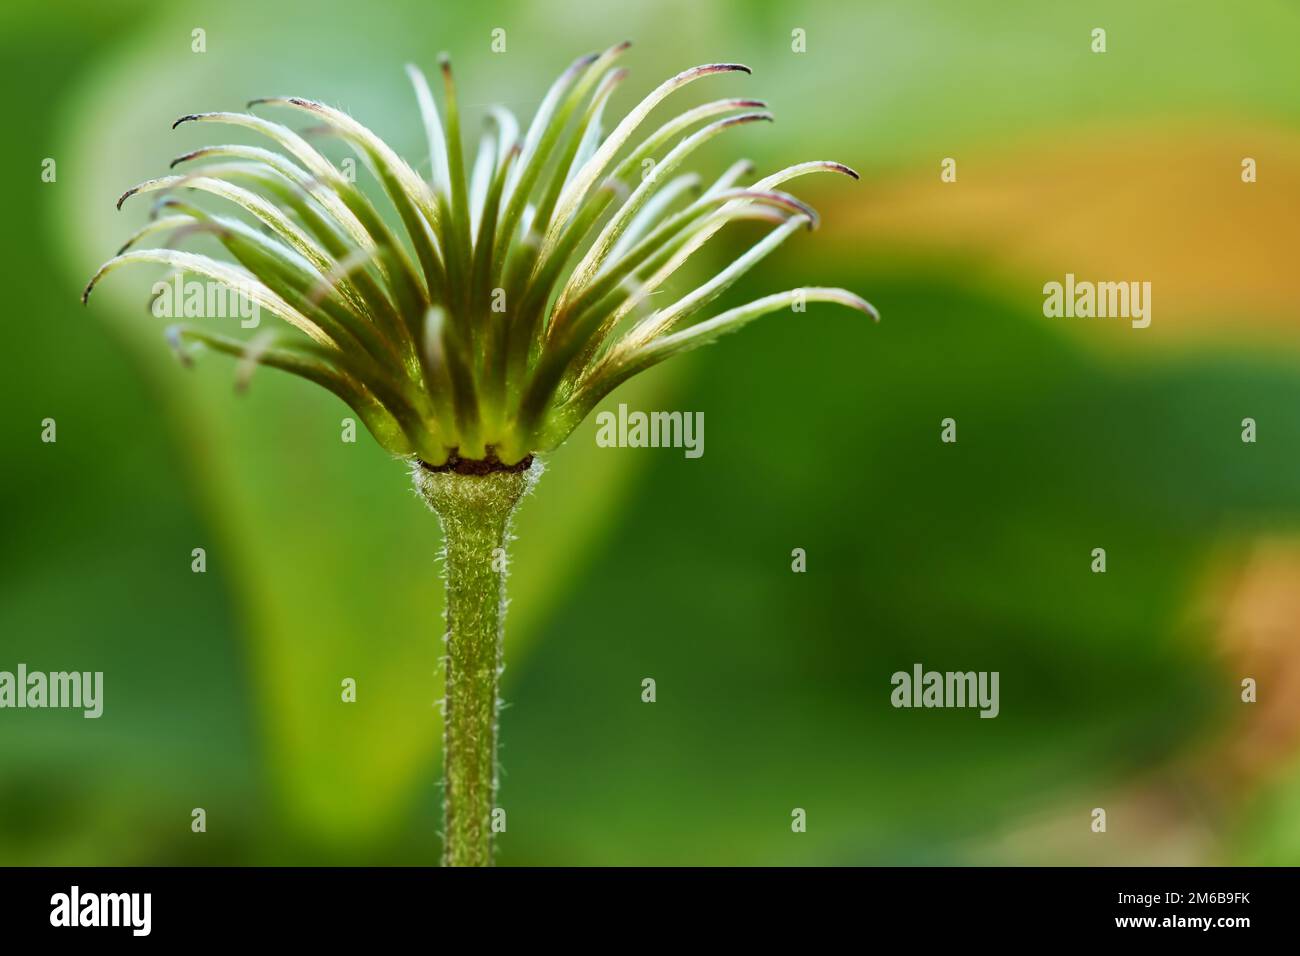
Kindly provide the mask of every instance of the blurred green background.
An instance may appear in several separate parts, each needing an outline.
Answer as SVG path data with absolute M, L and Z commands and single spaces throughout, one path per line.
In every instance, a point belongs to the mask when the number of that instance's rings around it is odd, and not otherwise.
M 703 81 L 671 102 L 749 94 L 769 101 L 778 123 L 729 133 L 700 154 L 705 173 L 750 155 L 763 171 L 808 158 L 839 158 L 864 172 L 863 183 L 827 177 L 794 184 L 824 215 L 821 233 L 794 239 L 729 296 L 729 302 L 801 284 L 843 285 L 869 297 L 886 317 L 876 328 L 830 306 L 774 317 L 621 389 L 606 404 L 705 412 L 705 452 L 597 449 L 591 421 L 558 453 L 518 519 L 504 689 L 501 864 L 1300 863 L 1300 297 L 1294 278 L 1300 228 L 1300 9 L 1295 4 L 951 2 L 775 3 L 732 2 L 160 3 L 7 3 L 0 14 L 6 80 L 3 253 L 8 321 L 3 427 L 0 669 L 103 670 L 105 715 L 0 710 L 0 864 L 433 863 L 438 857 L 439 529 L 374 441 L 339 442 L 344 407 L 326 393 L 268 371 L 237 397 L 230 363 L 215 355 L 180 369 L 145 306 L 152 276 L 124 271 L 81 308 L 82 283 L 144 217 L 147 202 L 115 212 L 115 197 L 184 151 L 227 134 L 168 125 L 179 115 L 289 92 L 341 105 L 417 163 L 424 139 L 402 65 L 452 54 L 470 123 L 497 101 L 528 117 L 553 76 L 579 53 L 631 38 L 630 77 L 613 104 L 626 108 L 665 76 L 700 62 L 741 60 L 755 73 Z M 1043 318 L 1041 285 L 1065 274 L 1153 281 L 1153 326 Z M 889 675 L 918 661 L 935 670 L 999 670 L 1002 715 L 891 709 Z M 708 251 L 718 262 L 753 239 L 740 230 Z M 939 444 L 939 420 L 957 419 L 959 443 Z M 1108 834 L 1089 832 L 1091 808 L 1108 809 Z M 1107 548 L 1108 573 L 1089 573 L 1092 548 Z M 1259 681 L 1259 703 L 1239 702 L 1245 676 Z M 1260 423 L 1257 444 L 1239 440 L 1243 417 Z M 957 159 L 958 182 L 939 182 L 942 158 Z M 191 573 L 192 548 L 207 549 L 208 573 Z M 190 832 L 191 808 L 207 810 L 207 833 Z M 1092 28 L 1107 29 L 1108 52 L 1090 52 Z M 1258 160 L 1259 182 L 1240 182 L 1245 156 Z M 792 808 L 807 809 L 807 833 L 791 833 Z M 358 681 L 357 703 L 339 701 L 344 677 Z M 57 420 L 57 444 L 39 441 L 45 417 Z M 506 29 L 507 53 L 490 52 L 492 29 Z M 641 703 L 642 678 L 657 680 L 657 702 Z M 794 547 L 808 552 L 807 573 L 790 572 Z M 192 29 L 206 30 L 207 52 L 191 53 Z M 44 158 L 57 160 L 57 182 L 40 181 Z M 806 30 L 807 53 L 791 52 L 793 29 Z

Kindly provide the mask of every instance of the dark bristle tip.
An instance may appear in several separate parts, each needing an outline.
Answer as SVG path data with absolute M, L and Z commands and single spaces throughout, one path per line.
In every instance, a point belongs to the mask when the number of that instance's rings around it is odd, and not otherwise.
M 138 191 L 134 186 L 133 188 L 129 189 L 120 196 L 116 203 L 116 208 L 120 211 L 124 202 Z
M 174 130 L 180 125 L 187 122 L 198 120 L 198 114 L 187 114 L 179 118 L 172 124 L 171 128 Z

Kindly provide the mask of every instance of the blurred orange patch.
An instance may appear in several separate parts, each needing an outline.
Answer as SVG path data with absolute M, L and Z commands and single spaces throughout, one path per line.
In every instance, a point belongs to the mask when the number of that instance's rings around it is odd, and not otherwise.
M 953 255 L 986 263 L 995 279 L 1033 288 L 1040 305 L 1042 284 L 1072 272 L 1081 280 L 1152 281 L 1154 316 L 1151 332 L 1167 343 L 1205 335 L 1241 334 L 1300 344 L 1300 283 L 1297 279 L 1297 252 L 1300 248 L 1300 134 L 1280 128 L 1210 121 L 1158 130 L 1101 128 L 1063 131 L 1048 141 L 1028 141 L 1013 149 L 957 155 L 957 182 L 942 183 L 938 155 L 931 166 L 896 179 L 868 179 L 866 196 L 854 207 L 827 218 L 833 236 L 869 257 L 882 251 Z M 1242 181 L 1242 160 L 1256 160 L 1257 182 Z M 1065 320 L 1066 328 L 1087 329 L 1087 320 Z

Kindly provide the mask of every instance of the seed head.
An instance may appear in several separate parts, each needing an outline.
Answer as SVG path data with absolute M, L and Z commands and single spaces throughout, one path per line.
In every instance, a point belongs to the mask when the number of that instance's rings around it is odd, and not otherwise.
M 522 138 L 517 120 L 505 108 L 492 108 L 473 163 L 466 167 L 458 102 L 450 62 L 441 56 L 442 110 L 421 70 L 408 66 L 429 146 L 431 173 L 426 181 L 380 138 L 344 112 L 304 97 L 260 97 L 247 105 L 308 114 L 314 133 L 326 132 L 349 144 L 380 184 L 402 227 L 394 230 L 367 196 L 302 134 L 251 112 L 194 113 L 175 121 L 243 127 L 267 138 L 278 148 L 217 144 L 185 153 L 171 163 L 187 172 L 151 179 L 126 191 L 117 204 L 149 191 L 160 195 L 150 220 L 89 280 L 83 302 L 101 277 L 125 263 L 156 263 L 233 288 L 287 326 L 243 340 L 189 324 L 170 325 L 166 337 L 183 363 L 197 344 L 237 357 L 240 386 L 258 364 L 289 371 L 324 386 L 348 404 L 389 452 L 440 467 L 450 459 L 514 464 L 558 446 L 604 396 L 634 374 L 799 300 L 837 302 L 877 317 L 869 303 L 843 289 L 805 288 L 777 293 L 702 320 L 701 314 L 717 297 L 795 231 L 819 224 L 815 210 L 777 187 L 811 172 L 857 173 L 841 163 L 825 161 L 795 164 L 743 187 L 753 165 L 741 160 L 705 189 L 699 174 L 680 171 L 695 149 L 729 129 L 773 119 L 759 100 L 722 98 L 682 112 L 639 141 L 633 138 L 651 111 L 675 91 L 705 76 L 750 70 L 740 64 L 710 64 L 689 69 L 663 82 L 605 134 L 604 108 L 627 72 L 612 65 L 628 44 L 579 58 L 552 84 Z M 702 285 L 671 303 L 650 309 L 648 299 L 725 225 L 742 219 L 770 223 L 768 234 Z M 176 249 L 179 241 L 198 232 L 215 237 L 234 262 Z M 210 212 L 178 196 L 205 192 L 243 210 L 256 224 Z M 135 248 L 144 238 L 167 236 L 159 248 Z

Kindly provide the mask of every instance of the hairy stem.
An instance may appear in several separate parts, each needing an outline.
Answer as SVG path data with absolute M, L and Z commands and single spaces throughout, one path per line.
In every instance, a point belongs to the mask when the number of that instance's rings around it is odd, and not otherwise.
M 443 528 L 446 599 L 444 734 L 444 866 L 486 866 L 492 863 L 493 811 L 496 806 L 498 683 L 502 667 L 502 644 L 505 609 L 506 552 L 513 509 L 541 473 L 541 464 L 529 460 L 513 471 L 496 466 L 482 474 L 447 468 L 436 470 L 417 464 L 414 475 L 417 490 L 440 519 Z

